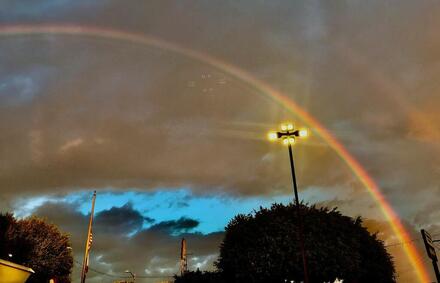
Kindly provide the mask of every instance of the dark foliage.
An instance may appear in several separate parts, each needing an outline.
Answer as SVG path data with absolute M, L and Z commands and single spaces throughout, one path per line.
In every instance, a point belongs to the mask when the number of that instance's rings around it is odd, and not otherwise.
M 173 282 L 178 283 L 224 283 L 228 282 L 226 281 L 222 278 L 222 274 L 218 272 L 202 272 L 199 270 L 195 271 L 189 271 L 183 274 L 183 276 L 174 276 L 175 281 Z
M 252 215 L 238 215 L 227 226 L 224 240 L 220 248 L 220 256 L 216 265 L 228 282 L 283 282 L 293 280 L 298 283 L 303 280 L 303 267 L 299 244 L 298 219 L 294 205 L 285 206 L 280 204 L 275 204 L 269 209 L 261 208 Z M 382 242 L 364 228 L 360 218 L 355 219 L 342 215 L 335 209 L 318 208 L 301 205 L 300 208 L 304 221 L 305 242 L 310 282 L 333 282 L 336 278 L 343 279 L 347 283 L 351 282 L 362 283 L 395 283 L 394 265 L 391 257 L 387 252 Z
M 61 233 L 55 225 L 49 224 L 41 219 L 34 217 L 21 220 L 16 220 L 9 214 L 0 214 L 0 235 L 1 239 L 0 254 L 1 258 L 32 268 L 36 272 L 28 279 L 27 283 L 47 282 L 52 278 L 56 279 L 58 283 L 66 283 L 70 282 L 70 275 L 73 264 L 73 259 L 69 245 L 69 237 Z M 7 255 L 12 253 L 12 259 Z
M 9 239 L 12 227 L 16 227 L 16 221 L 12 214 L 8 213 L 6 214 L 0 214 L 0 258 L 3 259 L 9 259 L 8 254 L 12 253 Z

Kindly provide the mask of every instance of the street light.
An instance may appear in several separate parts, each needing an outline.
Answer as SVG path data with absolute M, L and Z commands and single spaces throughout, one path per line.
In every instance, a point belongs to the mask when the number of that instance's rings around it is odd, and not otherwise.
M 130 270 L 126 270 L 125 273 L 129 273 L 133 278 L 133 282 L 135 282 L 136 278 L 135 279 L 135 274 L 133 274 Z
M 304 277 L 304 282 L 307 283 L 309 282 L 308 278 L 307 263 L 305 251 L 304 240 L 303 221 L 300 206 L 297 187 L 295 171 L 293 155 L 292 149 L 292 145 L 296 142 L 296 138 L 303 138 L 308 136 L 308 132 L 307 129 L 303 129 L 295 130 L 293 124 L 288 123 L 281 125 L 281 131 L 276 131 L 268 133 L 268 137 L 270 141 L 282 140 L 283 144 L 288 146 L 289 155 L 291 168 L 292 179 L 295 197 L 295 205 L 298 219 L 299 223 L 300 233 L 300 245 L 303 263 Z

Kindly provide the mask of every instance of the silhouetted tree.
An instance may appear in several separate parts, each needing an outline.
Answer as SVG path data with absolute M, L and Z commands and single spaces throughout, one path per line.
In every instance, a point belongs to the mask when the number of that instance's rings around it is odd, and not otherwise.
M 261 208 L 253 214 L 245 215 L 237 215 L 227 226 L 224 240 L 221 245 L 219 260 L 215 263 L 228 282 L 283 282 L 293 280 L 298 283 L 303 280 L 303 266 L 299 243 L 297 215 L 293 204 L 286 206 L 279 204 L 275 204 L 269 209 Z M 336 278 L 344 279 L 344 283 L 354 282 L 359 283 L 395 283 L 394 265 L 391 257 L 386 251 L 382 241 L 377 238 L 376 234 L 371 234 L 363 227 L 361 218 L 354 219 L 343 215 L 335 209 L 319 208 L 301 205 L 300 209 L 304 219 L 305 245 L 309 272 L 310 282 L 333 282 Z
M 0 255 L 7 260 L 32 268 L 36 272 L 28 279 L 27 283 L 48 282 L 50 278 L 54 278 L 60 283 L 65 283 L 70 282 L 70 275 L 73 264 L 73 259 L 69 245 L 69 238 L 66 234 L 62 234 L 55 225 L 47 223 L 41 219 L 34 217 L 20 220 L 16 220 L 9 214 L 4 215 L 0 215 L 0 229 L 7 226 L 7 229 L 1 231 L 1 236 L 4 244 L 1 247 Z M 8 253 L 12 254 L 12 258 L 6 257 Z

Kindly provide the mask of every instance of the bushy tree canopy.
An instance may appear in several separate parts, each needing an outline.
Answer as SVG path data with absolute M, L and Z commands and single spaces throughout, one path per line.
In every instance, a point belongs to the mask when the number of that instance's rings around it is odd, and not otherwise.
M 28 279 L 27 283 L 48 282 L 50 278 L 55 278 L 60 283 L 70 282 L 70 275 L 73 264 L 73 259 L 69 245 L 69 238 L 66 234 L 62 234 L 55 225 L 49 224 L 41 219 L 34 217 L 20 220 L 16 220 L 11 214 L 0 214 L 0 257 L 7 260 L 32 268 L 36 272 Z M 12 254 L 12 258 L 7 255 Z
M 269 209 L 261 208 L 253 214 L 245 215 L 237 215 L 227 226 L 224 240 L 220 248 L 220 256 L 216 265 L 228 282 L 283 282 L 293 280 L 298 283 L 304 279 L 302 260 L 299 243 L 299 223 L 294 204 L 288 205 L 275 204 Z M 343 279 L 347 283 L 351 282 L 362 283 L 395 283 L 395 272 L 392 258 L 387 252 L 382 242 L 374 234 L 370 234 L 362 225 L 362 220 L 341 215 L 336 209 L 319 208 L 301 205 L 300 209 L 304 222 L 305 246 L 308 264 L 310 282 L 333 282 L 336 278 Z

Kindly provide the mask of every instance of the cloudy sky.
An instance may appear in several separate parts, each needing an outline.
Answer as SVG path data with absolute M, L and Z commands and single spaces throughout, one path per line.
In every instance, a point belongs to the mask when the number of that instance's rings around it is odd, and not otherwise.
M 39 33 L 5 34 L 5 28 L 67 27 L 112 31 L 155 40 L 199 54 L 205 54 L 241 70 L 276 89 L 297 103 L 323 124 L 361 164 L 378 185 L 406 226 L 424 257 L 418 230 L 424 228 L 440 236 L 440 113 L 439 79 L 440 69 L 440 5 L 432 1 L 395 0 L 299 1 L 283 0 L 211 1 L 23 0 L 0 0 L 0 208 L 22 217 L 34 214 L 45 217 L 71 236 L 75 259 L 81 261 L 92 192 L 97 189 L 96 216 L 89 282 L 112 282 L 128 268 L 140 276 L 168 276 L 177 272 L 180 238 L 187 238 L 191 268 L 212 269 L 225 226 L 232 217 L 275 202 L 287 203 L 293 198 L 286 147 L 265 141 L 266 133 L 284 120 L 311 128 L 311 137 L 294 146 L 301 198 L 310 203 L 339 207 L 344 214 L 366 217 L 366 226 L 385 240 L 395 259 L 400 282 L 416 282 L 416 277 L 399 243 L 371 196 L 343 161 L 310 125 L 305 125 L 298 116 L 253 86 L 227 71 L 179 52 L 149 44 L 99 35 Z M 79 264 L 75 265 L 73 277 L 77 283 Z M 142 282 L 157 282 L 166 278 L 146 279 Z

